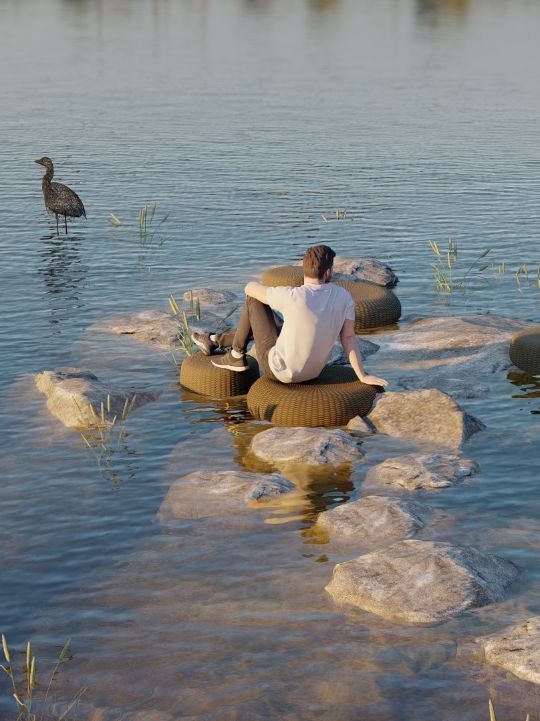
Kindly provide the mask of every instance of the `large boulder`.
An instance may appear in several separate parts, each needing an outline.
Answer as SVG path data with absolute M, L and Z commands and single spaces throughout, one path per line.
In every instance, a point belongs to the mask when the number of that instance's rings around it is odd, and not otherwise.
M 178 339 L 181 320 L 171 313 L 153 309 L 146 309 L 133 314 L 115 317 L 102 322 L 100 326 L 114 334 L 131 336 L 138 341 L 157 349 L 168 351 L 178 351 L 182 350 Z M 199 320 L 196 316 L 195 311 L 187 310 L 186 317 L 192 330 L 214 331 L 219 329 L 223 323 L 223 319 L 216 314 L 204 311 Z
M 501 667 L 522 679 L 540 685 L 540 616 L 535 616 L 510 627 L 498 634 L 477 638 L 476 640 L 484 649 L 485 659 L 487 663 Z
M 398 282 L 398 277 L 388 265 L 374 259 L 360 258 L 356 259 L 339 256 L 334 257 L 334 275 L 336 279 L 365 281 L 388 287 L 394 287 Z
M 253 438 L 250 448 L 253 453 L 261 459 L 271 463 L 299 463 L 313 465 L 320 465 L 329 464 L 338 465 L 358 460 L 364 455 L 357 442 L 342 430 L 331 430 L 323 428 L 300 428 L 276 427 L 260 433 Z
M 89 370 L 77 368 L 66 368 L 53 371 L 45 371 L 35 376 L 35 383 L 38 389 L 47 396 L 47 407 L 67 428 L 80 429 L 109 425 L 125 417 L 128 412 L 157 398 L 157 393 L 144 391 L 122 390 L 103 383 Z
M 430 509 L 422 504 L 405 499 L 380 496 L 366 496 L 357 500 L 339 505 L 318 515 L 317 525 L 324 530 L 333 538 L 356 541 L 366 546 L 387 545 L 399 540 L 413 535 L 418 529 L 423 528 Z
M 377 368 L 382 374 L 386 368 L 399 368 L 401 373 L 396 382 L 397 386 L 405 389 L 438 388 L 457 398 L 483 397 L 489 390 L 489 382 L 494 375 L 507 370 L 511 365 L 508 349 L 511 338 L 517 332 L 532 325 L 528 322 L 486 314 L 465 316 L 424 318 L 406 325 L 402 324 L 399 332 L 387 331 L 377 334 L 377 341 L 381 347 L 377 359 Z
M 384 263 L 374 259 L 362 258 L 351 258 L 340 256 L 334 257 L 333 275 L 333 279 L 338 280 L 370 282 L 385 287 L 394 287 L 398 282 L 398 277 L 389 266 Z M 302 261 L 298 261 L 295 265 L 302 265 Z
M 158 512 L 158 520 L 164 523 L 181 519 L 198 519 L 206 517 L 238 514 L 245 511 L 247 507 L 264 506 L 295 490 L 295 485 L 278 474 L 265 474 L 251 473 L 234 470 L 222 471 L 197 471 L 179 479 L 170 486 Z
M 379 432 L 392 436 L 412 439 L 416 441 L 457 448 L 473 434 L 485 428 L 484 423 L 463 411 L 454 399 L 437 389 L 422 390 L 398 392 L 387 392 L 377 397 L 373 408 L 368 415 L 369 420 Z
M 394 621 L 414 624 L 433 623 L 448 619 L 467 609 L 484 605 L 501 600 L 505 590 L 519 575 L 518 569 L 510 562 L 496 556 L 485 554 L 471 547 L 460 547 L 440 542 L 432 542 L 410 539 L 336 565 L 331 580 L 326 589 L 337 602 L 355 606 Z
M 366 483 L 373 482 L 382 483 L 401 487 L 408 490 L 445 488 L 454 485 L 479 471 L 478 463 L 454 454 L 408 454 L 401 456 L 390 458 L 370 469 L 365 478 Z

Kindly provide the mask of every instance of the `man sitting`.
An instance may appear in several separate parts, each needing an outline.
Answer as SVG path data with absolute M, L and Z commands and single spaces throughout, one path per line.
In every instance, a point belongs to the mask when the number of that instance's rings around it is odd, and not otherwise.
M 212 355 L 216 349 L 229 349 L 225 354 L 216 356 L 211 362 L 214 366 L 240 372 L 247 370 L 246 351 L 250 341 L 255 340 L 258 364 L 270 379 L 284 383 L 296 383 L 317 378 L 325 366 L 333 346 L 339 336 L 346 356 L 360 381 L 370 385 L 387 386 L 387 380 L 365 373 L 354 330 L 355 306 L 352 296 L 346 289 L 331 283 L 335 252 L 325 244 L 307 248 L 303 260 L 304 284 L 299 287 L 267 287 L 257 282 L 249 282 L 245 287 L 246 301 L 236 330 L 218 334 L 192 333 L 192 339 L 205 355 Z M 273 311 L 279 313 L 283 319 L 282 324 Z

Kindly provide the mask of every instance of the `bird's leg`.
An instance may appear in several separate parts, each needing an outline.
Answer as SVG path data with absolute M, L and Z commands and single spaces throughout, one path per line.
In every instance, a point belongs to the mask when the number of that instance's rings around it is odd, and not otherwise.
M 59 228 L 58 215 L 59 214 L 55 213 L 56 221 L 57 235 L 59 235 Z
M 65 232 L 67 236 L 67 215 L 64 216 L 65 220 Z

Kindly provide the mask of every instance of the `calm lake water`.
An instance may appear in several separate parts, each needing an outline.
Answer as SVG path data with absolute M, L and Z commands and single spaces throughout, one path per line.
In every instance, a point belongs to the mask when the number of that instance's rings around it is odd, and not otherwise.
M 169 294 L 203 286 L 236 291 L 268 265 L 298 259 L 307 245 L 326 242 L 344 256 L 379 258 L 396 269 L 405 316 L 484 312 L 539 321 L 540 295 L 535 274 L 540 264 L 539 2 L 523 0 L 4 0 L 0 2 L 1 143 L 0 358 L 2 481 L 0 485 L 0 627 L 15 648 L 32 638 L 43 674 L 68 637 L 75 655 L 53 690 L 55 698 L 68 699 L 87 686 L 78 718 L 89 718 L 90 708 L 107 709 L 104 719 L 132 718 L 137 711 L 158 710 L 175 719 L 312 721 L 484 719 L 490 695 L 503 718 L 540 718 L 540 691 L 506 674 L 487 668 L 467 650 L 470 639 L 540 612 L 540 383 L 522 376 L 495 378 L 489 396 L 463 403 L 489 426 L 466 445 L 465 454 L 481 463 L 481 473 L 469 483 L 426 497 L 439 515 L 418 537 L 465 543 L 508 557 L 525 570 L 506 601 L 431 628 L 403 628 L 366 613 L 343 613 L 323 591 L 336 562 L 352 555 L 329 544 L 315 544 L 308 531 L 317 511 L 361 494 L 366 465 L 322 478 L 301 468 L 291 475 L 305 494 L 300 508 L 286 516 L 256 510 L 240 524 L 204 522 L 173 531 L 157 524 L 155 515 L 171 481 L 195 469 L 249 467 L 244 447 L 259 426 L 248 419 L 241 403 L 231 408 L 182 393 L 171 357 L 95 329 L 104 318 L 145 308 L 166 308 Z M 126 436 L 99 462 L 77 434 L 66 430 L 47 412 L 30 375 L 63 366 L 87 366 L 106 381 L 162 392 L 159 400 L 129 417 Z M 56 162 L 56 177 L 80 193 L 89 217 L 58 237 L 42 203 L 41 168 L 32 162 L 45 153 Z M 443 298 L 435 292 L 430 239 L 444 247 L 451 236 L 459 245 L 459 275 L 487 247 L 493 265 L 480 275 L 472 271 L 468 289 Z M 170 214 L 152 243 L 143 247 L 137 239 L 138 209 L 156 203 L 156 219 Z M 370 465 L 384 459 L 381 443 L 375 437 L 364 444 Z M 3 678 L 0 717 L 10 718 L 14 706 Z M 111 233 L 110 211 L 123 218 L 123 227 Z

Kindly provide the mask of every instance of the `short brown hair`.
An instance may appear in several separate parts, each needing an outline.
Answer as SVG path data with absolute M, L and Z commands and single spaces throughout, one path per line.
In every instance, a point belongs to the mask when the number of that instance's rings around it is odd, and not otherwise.
M 304 255 L 303 262 L 303 271 L 305 276 L 311 278 L 317 278 L 321 281 L 325 272 L 333 266 L 333 260 L 336 254 L 329 246 L 323 245 L 308 247 Z

